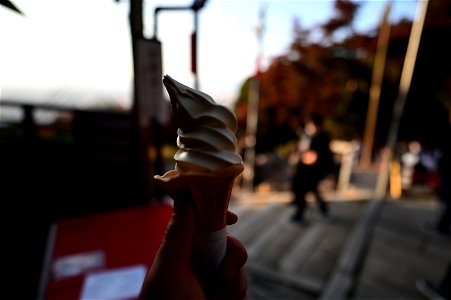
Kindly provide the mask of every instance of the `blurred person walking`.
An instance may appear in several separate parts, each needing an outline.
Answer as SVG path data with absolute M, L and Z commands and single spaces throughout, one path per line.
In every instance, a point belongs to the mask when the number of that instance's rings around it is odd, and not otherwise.
M 297 209 L 291 219 L 293 222 L 302 223 L 306 206 L 306 197 L 307 193 L 312 192 L 323 216 L 327 219 L 331 217 L 327 203 L 324 200 L 319 190 L 319 183 L 329 175 L 333 173 L 335 169 L 335 165 L 333 155 L 329 145 L 330 143 L 330 136 L 323 128 L 323 117 L 318 114 L 314 114 L 309 118 L 307 118 L 304 128 L 304 132 L 301 136 L 298 147 L 299 159 L 297 163 L 295 173 L 292 180 L 292 191 L 294 195 L 294 203 Z
M 401 179 L 402 189 L 405 193 L 411 189 L 414 182 L 414 178 L 416 167 L 420 161 L 421 148 L 421 144 L 417 141 L 410 141 L 407 145 L 407 150 L 403 153 L 402 153 L 400 158 L 401 162 Z

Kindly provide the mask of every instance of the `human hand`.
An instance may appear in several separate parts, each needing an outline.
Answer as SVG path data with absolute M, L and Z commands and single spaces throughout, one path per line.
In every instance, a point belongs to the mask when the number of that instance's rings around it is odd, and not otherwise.
M 225 257 L 217 269 L 213 270 L 204 264 L 203 260 L 196 251 L 193 242 L 193 238 L 195 227 L 195 218 L 193 206 L 189 201 L 176 201 L 174 205 L 174 213 L 167 232 L 153 265 L 144 282 L 140 296 L 141 300 L 155 299 L 245 299 L 247 290 L 247 280 L 243 268 L 247 258 L 247 253 L 243 245 L 235 238 L 227 235 L 227 248 Z M 231 225 L 237 222 L 238 217 L 229 211 L 227 215 L 227 225 Z

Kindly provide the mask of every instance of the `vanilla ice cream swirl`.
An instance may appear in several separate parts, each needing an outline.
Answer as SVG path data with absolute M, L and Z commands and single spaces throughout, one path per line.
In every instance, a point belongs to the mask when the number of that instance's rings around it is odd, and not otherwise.
M 242 164 L 241 156 L 236 153 L 236 148 L 237 140 L 235 134 L 237 127 L 237 121 L 234 113 L 230 108 L 218 104 L 208 95 L 204 93 L 186 86 L 166 75 L 163 79 L 163 83 L 167 90 L 170 97 L 173 113 L 178 126 L 178 132 L 177 145 L 180 149 L 174 156 L 176 163 L 176 170 L 183 172 L 189 171 L 212 172 L 237 164 Z

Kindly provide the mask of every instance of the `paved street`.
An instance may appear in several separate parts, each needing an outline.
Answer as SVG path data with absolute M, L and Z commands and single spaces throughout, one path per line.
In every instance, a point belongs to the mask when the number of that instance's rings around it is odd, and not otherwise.
M 415 283 L 418 278 L 425 278 L 438 281 L 451 259 L 451 240 L 422 232 L 420 228 L 425 221 L 433 219 L 438 211 L 437 202 L 433 196 L 427 193 L 419 196 L 385 201 L 378 206 L 374 225 L 364 233 L 369 235 L 361 238 L 362 221 L 371 209 L 370 195 L 360 199 L 348 195 L 340 200 L 338 195 L 329 195 L 331 209 L 335 216 L 334 220 L 330 222 L 322 219 L 314 203 L 310 203 L 310 207 L 306 214 L 307 224 L 301 226 L 288 221 L 295 208 L 290 204 L 291 196 L 289 192 L 246 193 L 236 191 L 230 207 L 240 218 L 238 223 L 229 227 L 229 232 L 239 238 L 247 248 L 249 259 L 246 266 L 249 282 L 249 299 L 423 299 L 416 289 Z M 352 270 L 347 272 L 348 265 L 353 265 Z M 353 258 L 362 255 L 361 259 Z

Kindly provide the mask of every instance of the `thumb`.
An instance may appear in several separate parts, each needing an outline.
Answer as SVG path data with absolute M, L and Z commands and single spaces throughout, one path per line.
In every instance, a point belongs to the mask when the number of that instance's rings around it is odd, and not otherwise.
M 190 259 L 193 240 L 194 226 L 194 211 L 191 200 L 180 198 L 174 201 L 174 210 L 172 218 L 168 228 L 160 250 L 160 258 L 169 263 L 174 263 L 176 266 L 182 264 L 188 263 Z
M 139 299 L 162 299 L 166 295 L 170 294 L 167 283 L 174 280 L 174 275 L 179 271 L 189 267 L 190 258 L 192 249 L 192 239 L 194 228 L 194 214 L 192 205 L 189 199 L 178 198 L 177 202 L 174 203 L 174 212 L 166 233 L 156 258 L 149 273 L 147 275 L 142 287 Z

